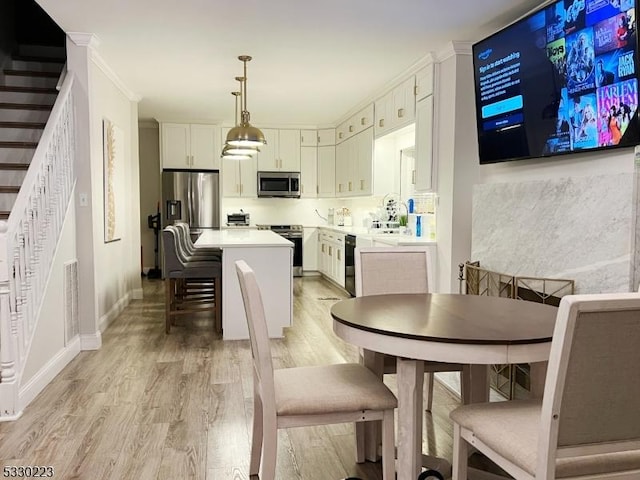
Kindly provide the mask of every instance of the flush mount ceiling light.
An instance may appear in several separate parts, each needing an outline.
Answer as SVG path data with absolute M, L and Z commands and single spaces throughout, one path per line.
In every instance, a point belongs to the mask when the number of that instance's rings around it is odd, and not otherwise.
M 247 62 L 253 58 L 246 55 L 242 55 L 237 58 L 244 63 L 244 76 L 242 77 L 241 88 L 242 103 L 241 120 L 239 124 L 230 130 L 227 136 L 226 143 L 228 145 L 246 147 L 258 147 L 267 143 L 263 133 L 257 128 L 250 125 L 250 115 L 247 109 L 247 93 L 246 89 L 247 73 Z
M 251 158 L 251 156 L 259 151 L 257 148 L 241 147 L 236 147 L 229 145 L 225 145 L 222 151 L 221 159 L 228 160 L 247 160 Z M 235 98 L 235 122 L 237 125 L 238 109 L 238 98 L 241 94 L 241 92 L 230 92 Z M 236 77 L 236 80 L 242 81 L 242 77 Z

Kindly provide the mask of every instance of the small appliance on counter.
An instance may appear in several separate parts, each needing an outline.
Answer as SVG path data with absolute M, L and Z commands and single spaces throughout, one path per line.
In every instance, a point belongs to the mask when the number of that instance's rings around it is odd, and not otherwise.
M 227 214 L 227 220 L 226 225 L 229 227 L 242 227 L 240 226 L 248 227 L 250 224 L 250 214 L 246 213 L 245 214 L 242 210 L 238 213 Z

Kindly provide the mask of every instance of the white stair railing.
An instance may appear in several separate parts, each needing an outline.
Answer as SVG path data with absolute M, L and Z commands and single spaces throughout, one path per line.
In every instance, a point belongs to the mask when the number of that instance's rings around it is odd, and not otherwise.
M 14 419 L 19 416 L 18 391 L 20 378 L 33 336 L 53 258 L 75 182 L 75 168 L 74 110 L 71 89 L 74 76 L 68 74 L 64 80 L 12 210 L 7 221 L 0 221 L 0 421 Z

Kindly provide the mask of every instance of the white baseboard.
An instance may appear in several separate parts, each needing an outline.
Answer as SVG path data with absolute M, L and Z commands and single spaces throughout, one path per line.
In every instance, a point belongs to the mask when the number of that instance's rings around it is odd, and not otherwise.
M 143 290 L 141 287 L 140 289 L 136 289 L 132 290 L 132 299 L 135 300 L 140 300 L 144 298 L 143 294 Z
M 102 343 L 101 336 L 101 332 L 99 331 L 94 334 L 80 334 L 80 343 L 82 351 L 93 350 L 100 350 Z
M 130 294 L 126 293 L 121 299 L 117 301 L 107 313 L 100 318 L 98 327 L 100 332 L 104 332 L 109 325 L 115 320 L 126 307 L 130 301 Z
M 64 348 L 62 349 L 52 358 L 23 386 L 19 389 L 19 404 L 22 411 L 35 398 L 53 379 L 57 375 L 62 371 L 62 369 L 70 363 L 80 351 L 81 347 L 81 340 L 78 335 Z

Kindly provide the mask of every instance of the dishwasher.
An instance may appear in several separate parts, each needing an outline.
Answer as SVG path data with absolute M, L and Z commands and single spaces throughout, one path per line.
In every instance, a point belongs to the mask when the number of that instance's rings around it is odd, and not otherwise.
M 345 249 L 345 288 L 351 296 L 356 296 L 355 285 L 355 259 L 356 237 L 355 235 L 345 235 L 345 243 L 344 241 Z

